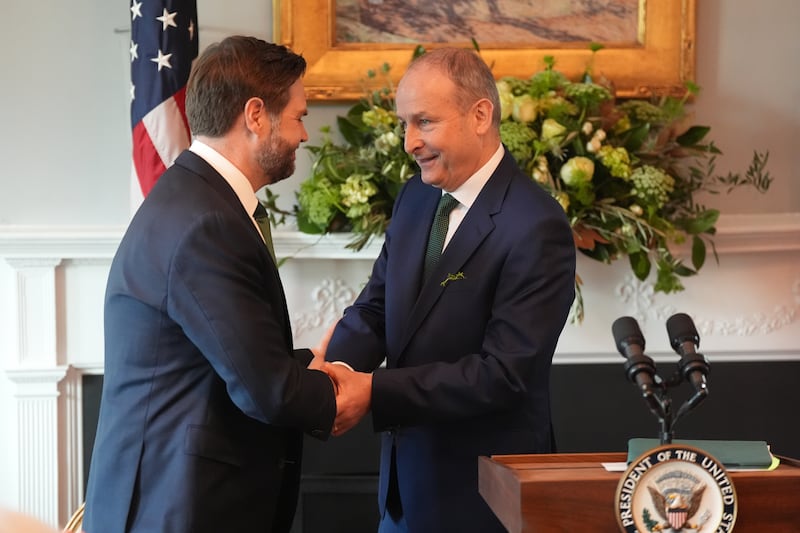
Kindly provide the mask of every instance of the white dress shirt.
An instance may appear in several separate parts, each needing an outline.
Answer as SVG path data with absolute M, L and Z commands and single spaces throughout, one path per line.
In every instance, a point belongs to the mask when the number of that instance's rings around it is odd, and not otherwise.
M 449 192 L 459 203 L 450 213 L 448 229 L 443 246 L 443 250 L 446 248 L 452 237 L 455 232 L 479 194 L 499 165 L 503 157 L 505 152 L 501 143 L 491 158 L 477 171 L 471 176 L 460 186 L 456 190 Z M 446 192 L 442 190 L 442 195 Z

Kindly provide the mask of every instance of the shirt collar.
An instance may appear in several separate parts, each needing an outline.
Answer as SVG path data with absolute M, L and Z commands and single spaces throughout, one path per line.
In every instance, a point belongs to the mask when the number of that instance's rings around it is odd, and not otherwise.
M 255 194 L 249 181 L 243 173 L 232 163 L 216 150 L 204 143 L 195 139 L 188 149 L 203 159 L 217 171 L 226 181 L 231 187 L 239 199 L 246 212 L 250 215 L 254 213 L 258 203 L 258 199 Z
M 483 188 L 499 165 L 503 157 L 505 152 L 502 144 L 499 144 L 497 150 L 487 162 L 461 185 L 455 190 L 449 193 L 468 209 L 470 208 Z

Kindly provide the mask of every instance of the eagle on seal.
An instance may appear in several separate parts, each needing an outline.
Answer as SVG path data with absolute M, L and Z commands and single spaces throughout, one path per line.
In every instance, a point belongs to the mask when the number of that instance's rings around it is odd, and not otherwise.
M 656 510 L 664 522 L 656 525 L 652 531 L 662 531 L 670 528 L 675 531 L 681 531 L 685 529 L 699 529 L 702 524 L 693 524 L 688 521 L 697 513 L 706 487 L 702 484 L 696 486 L 693 491 L 687 492 L 671 489 L 666 490 L 662 493 L 652 486 L 647 486 Z

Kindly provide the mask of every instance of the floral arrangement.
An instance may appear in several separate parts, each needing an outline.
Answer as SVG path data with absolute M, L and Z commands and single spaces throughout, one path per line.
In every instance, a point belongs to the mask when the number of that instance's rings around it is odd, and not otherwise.
M 350 108 L 346 115 L 337 117 L 338 129 L 345 142 L 341 144 L 335 143 L 327 126 L 322 129 L 324 136 L 322 145 L 305 147 L 311 152 L 313 160 L 310 177 L 301 183 L 293 211 L 288 213 L 277 207 L 275 195 L 266 188 L 267 200 L 265 205 L 278 223 L 284 222 L 287 214 L 296 217 L 297 227 L 302 233 L 323 234 L 333 232 L 351 232 L 355 238 L 346 246 L 356 251 L 362 249 L 372 237 L 382 235 L 387 228 L 396 196 L 404 183 L 418 170 L 414 159 L 403 150 L 403 132 L 394 109 L 393 88 L 389 77 L 390 65 L 384 64 L 379 72 L 386 84 L 381 88 L 367 93 L 366 97 Z M 374 79 L 380 74 L 370 70 L 367 77 Z
M 576 248 L 590 258 L 607 263 L 626 256 L 637 279 L 646 280 L 655 266 L 655 291 L 669 293 L 684 290 L 680 278 L 696 274 L 704 264 L 708 244 L 712 247 L 719 211 L 699 204 L 696 199 L 698 192 L 716 194 L 747 185 L 765 193 L 772 179 L 766 169 L 768 153 L 754 152 L 750 167 L 743 173 L 715 174 L 715 161 L 721 151 L 707 137 L 710 127 L 687 124 L 686 102 L 700 89 L 690 82 L 683 97 L 616 100 L 612 83 L 593 76 L 591 60 L 581 80 L 572 81 L 555 69 L 555 58 L 546 56 L 543 69 L 526 79 L 506 77 L 497 81 L 501 102 L 501 139 L 521 167 L 562 205 L 572 226 Z M 352 232 L 354 237 L 347 247 L 360 250 L 373 236 L 382 234 L 388 225 L 395 196 L 404 182 L 416 171 L 414 161 L 403 151 L 402 134 L 394 109 L 393 88 L 389 82 L 354 105 L 337 123 L 345 143 L 334 143 L 328 128 L 322 145 L 308 147 L 313 157 L 312 174 L 301 184 L 292 214 L 277 209 L 273 196 L 268 197 L 268 208 L 282 220 L 287 213 L 296 216 L 299 230 L 307 233 Z M 691 267 L 674 255 L 671 247 L 691 243 Z M 572 319 L 580 321 L 584 315 L 578 277 Z M 386 75 L 390 66 L 384 65 L 380 72 Z

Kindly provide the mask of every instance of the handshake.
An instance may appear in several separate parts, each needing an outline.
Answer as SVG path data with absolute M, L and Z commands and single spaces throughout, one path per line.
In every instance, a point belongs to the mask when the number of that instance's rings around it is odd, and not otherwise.
M 335 326 L 335 324 L 327 332 L 319 345 L 311 350 L 315 357 L 309 365 L 308 369 L 319 370 L 327 374 L 332 382 L 335 393 L 337 411 L 331 434 L 335 436 L 340 436 L 349 430 L 361 420 L 370 408 L 372 387 L 372 373 L 355 372 L 349 365 L 337 363 L 325 362 L 325 355 L 328 342 Z

